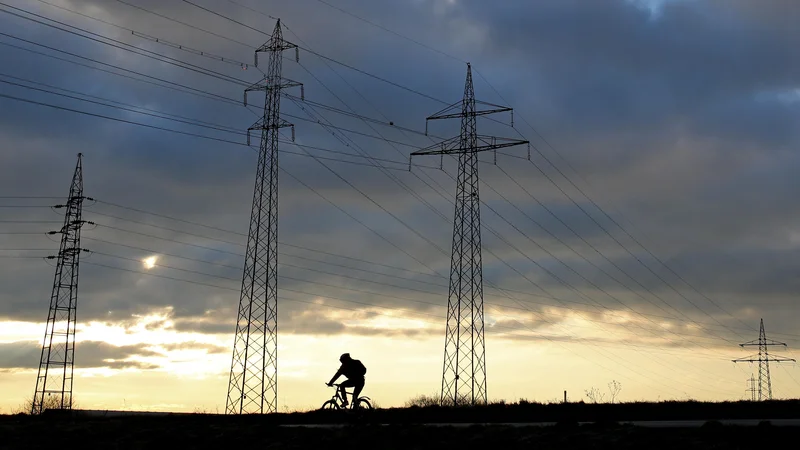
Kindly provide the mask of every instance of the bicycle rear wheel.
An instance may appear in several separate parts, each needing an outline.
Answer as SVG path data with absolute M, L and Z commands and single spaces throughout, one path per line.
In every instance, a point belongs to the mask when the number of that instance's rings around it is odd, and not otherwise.
M 373 409 L 372 405 L 371 404 L 368 400 L 361 398 L 359 398 L 356 405 L 356 409 L 360 409 L 369 410 Z
M 333 400 L 329 400 L 324 403 L 320 409 L 323 410 L 336 410 L 340 409 L 338 404 L 334 401 Z

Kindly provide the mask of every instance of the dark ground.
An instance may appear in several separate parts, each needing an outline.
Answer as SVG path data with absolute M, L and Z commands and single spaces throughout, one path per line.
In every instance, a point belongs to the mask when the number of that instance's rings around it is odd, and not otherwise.
M 796 447 L 800 428 L 767 425 L 745 427 L 721 425 L 713 420 L 800 418 L 800 401 L 760 402 L 717 403 L 681 402 L 586 405 L 578 404 L 556 405 L 502 405 L 456 410 L 437 408 L 419 408 L 378 410 L 359 416 L 343 411 L 320 412 L 255 416 L 184 415 L 105 418 L 80 417 L 51 414 L 39 416 L 0 416 L 0 450 L 66 447 L 86 449 L 137 449 L 141 448 L 200 449 L 230 449 L 234 446 L 265 449 L 338 448 L 407 449 L 443 449 L 447 448 L 497 450 L 508 448 L 563 449 L 577 448 L 596 449 L 749 449 L 782 444 Z M 708 420 L 701 428 L 645 428 L 616 424 L 616 420 Z M 499 425 L 460 427 L 428 427 L 418 423 L 489 422 L 538 422 L 560 422 L 555 426 L 537 427 L 514 427 Z M 281 423 L 327 423 L 350 423 L 342 428 L 300 428 L 280 427 Z M 578 426 L 577 421 L 600 422 Z

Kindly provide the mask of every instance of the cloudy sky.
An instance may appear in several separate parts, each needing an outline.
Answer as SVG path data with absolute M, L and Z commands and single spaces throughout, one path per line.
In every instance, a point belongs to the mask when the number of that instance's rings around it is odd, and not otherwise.
M 56 253 L 61 210 L 79 151 L 84 154 L 85 218 L 95 223 L 83 228 L 77 333 L 75 401 L 82 408 L 224 411 L 259 140 L 248 148 L 245 131 L 257 120 L 264 94 L 253 93 L 242 105 L 244 87 L 260 80 L 252 56 L 281 18 L 286 39 L 301 46 L 299 64 L 288 51 L 283 61 L 284 76 L 304 84 L 305 101 L 283 98 L 283 117 L 296 125 L 296 147 L 283 129 L 279 180 L 279 409 L 317 408 L 330 394 L 324 384 L 338 367 L 338 354 L 349 352 L 368 366 L 366 393 L 383 406 L 399 406 L 415 395 L 436 393 L 440 387 L 457 164 L 452 158 L 415 157 L 409 172 L 409 153 L 459 133 L 457 121 L 433 121 L 425 137 L 425 117 L 462 98 L 467 61 L 473 65 L 477 99 L 515 108 L 513 129 L 506 113 L 479 120 L 479 133 L 530 140 L 532 147 L 513 147 L 479 156 L 489 398 L 512 400 L 582 399 L 586 390 L 620 380 L 623 400 L 743 399 L 754 366 L 730 362 L 757 350 L 737 345 L 758 338 L 759 319 L 763 317 L 769 337 L 789 346 L 770 349 L 789 358 L 799 354 L 800 210 L 796 206 L 800 105 L 800 6 L 792 0 L 500 0 L 326 0 L 265 1 L 245 0 L 3 0 L 0 9 L 0 177 L 0 411 L 10 412 L 32 395 L 56 261 L 41 258 Z M 800 369 L 791 363 L 771 366 L 775 397 L 800 397 Z

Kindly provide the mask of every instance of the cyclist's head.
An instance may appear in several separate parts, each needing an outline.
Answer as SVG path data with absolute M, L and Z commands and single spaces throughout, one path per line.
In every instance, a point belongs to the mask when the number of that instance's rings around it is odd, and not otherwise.
M 349 353 L 345 353 L 340 356 L 339 360 L 343 363 L 346 361 L 352 360 Z

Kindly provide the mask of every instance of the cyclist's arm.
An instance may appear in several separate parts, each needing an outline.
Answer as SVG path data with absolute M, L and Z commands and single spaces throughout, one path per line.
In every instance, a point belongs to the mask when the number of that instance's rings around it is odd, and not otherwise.
M 342 374 L 342 367 L 339 368 L 339 369 L 333 377 L 328 384 L 333 384 Z

